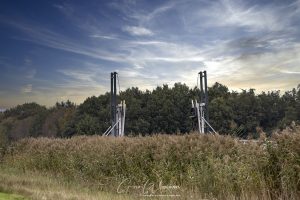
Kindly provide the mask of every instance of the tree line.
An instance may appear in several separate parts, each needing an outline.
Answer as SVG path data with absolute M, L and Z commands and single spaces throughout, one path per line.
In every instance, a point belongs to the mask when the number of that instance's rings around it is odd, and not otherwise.
M 263 92 L 259 94 L 255 94 L 255 89 L 243 90 L 241 92 L 229 91 L 228 87 L 216 82 L 213 86 L 208 88 L 210 125 L 221 134 L 228 134 L 245 138 L 249 137 L 254 138 L 258 137 L 260 132 L 264 132 L 270 134 L 275 129 L 282 129 L 291 124 L 300 122 L 300 84 L 295 88 L 282 94 L 278 91 Z M 97 134 L 101 135 L 110 125 L 110 93 L 106 93 L 97 97 L 96 96 L 88 97 L 81 105 L 76 105 L 69 101 L 57 103 L 52 108 L 47 108 L 36 103 L 26 103 L 7 110 L 3 113 L 0 113 L 0 140 L 5 141 L 16 140 L 25 137 L 36 137 L 40 136 L 53 137 L 70 137 L 74 135 L 92 135 Z M 125 133 L 132 136 L 154 134 L 158 133 L 175 134 L 182 134 L 191 132 L 197 128 L 195 120 L 191 116 L 191 100 L 199 98 L 199 90 L 196 88 L 189 88 L 186 84 L 176 83 L 171 88 L 167 85 L 159 86 L 151 91 L 147 90 L 143 91 L 136 87 L 129 88 L 118 95 L 118 99 L 125 100 L 127 105 Z

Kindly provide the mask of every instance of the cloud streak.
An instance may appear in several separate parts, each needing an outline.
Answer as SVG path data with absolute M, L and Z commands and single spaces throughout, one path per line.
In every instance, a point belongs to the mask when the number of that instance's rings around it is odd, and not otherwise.
M 132 26 L 126 26 L 122 28 L 124 29 L 123 30 L 134 36 L 151 36 L 155 34 L 150 30 L 146 28 L 142 27 Z
M 21 88 L 21 92 L 24 93 L 31 93 L 32 91 L 32 84 L 29 84 L 25 85 L 25 86 Z
M 90 36 L 92 38 L 106 39 L 109 40 L 113 40 L 118 39 L 118 38 L 114 36 L 104 35 L 99 35 L 95 34 Z
M 15 39 L 22 40 L 52 48 L 65 51 L 82 55 L 87 56 L 98 59 L 118 62 L 124 60 L 124 56 L 116 53 L 114 54 L 103 49 L 85 45 L 79 43 L 75 40 L 70 39 L 62 35 L 48 29 L 42 28 L 38 26 L 27 24 L 24 22 L 21 23 L 8 20 L 4 22 L 16 28 L 24 33 L 27 37 L 14 37 Z

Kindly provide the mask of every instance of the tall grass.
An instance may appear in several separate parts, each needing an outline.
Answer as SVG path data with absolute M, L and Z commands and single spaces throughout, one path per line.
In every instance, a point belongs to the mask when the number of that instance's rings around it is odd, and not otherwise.
M 33 138 L 21 140 L 13 145 L 6 154 L 2 166 L 7 167 L 12 167 L 24 172 L 38 172 L 62 177 L 66 180 L 79 182 L 87 186 L 109 191 L 117 192 L 118 185 L 128 189 L 128 186 L 147 186 L 147 191 L 134 190 L 129 192 L 153 194 L 160 194 L 166 192 L 159 189 L 162 185 L 167 186 L 177 186 L 181 189 L 170 192 L 183 195 L 194 194 L 199 197 L 213 198 L 270 199 L 278 198 L 285 199 L 300 199 L 300 134 L 290 133 L 276 136 L 269 140 L 264 140 L 243 144 L 236 139 L 228 136 L 200 135 L 196 134 L 177 136 L 159 135 L 148 137 L 131 137 L 118 138 L 94 136 L 83 136 L 66 139 Z
M 0 195 L 2 191 L 9 194 L 14 193 L 20 194 L 25 198 L 17 198 L 20 200 L 85 200 L 132 200 L 132 198 L 126 195 L 121 195 L 98 191 L 92 190 L 88 188 L 81 188 L 80 184 L 74 183 L 69 183 L 62 180 L 61 178 L 49 176 L 45 176 L 38 173 L 22 173 L 14 170 L 2 169 L 0 172 Z M 13 194 L 11 198 L 0 197 L 1 200 L 18 200 L 12 197 L 17 196 Z

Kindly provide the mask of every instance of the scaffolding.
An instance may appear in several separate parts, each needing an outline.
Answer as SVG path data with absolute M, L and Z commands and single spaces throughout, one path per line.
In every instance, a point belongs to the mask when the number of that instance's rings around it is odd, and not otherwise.
M 209 116 L 208 98 L 207 79 L 207 72 L 205 71 L 201 71 L 198 73 L 197 82 L 197 88 L 198 86 L 198 82 L 200 79 L 200 91 L 199 98 L 200 102 L 199 102 L 195 99 L 196 100 L 192 100 L 192 106 L 193 112 L 194 110 L 193 117 L 197 118 L 198 129 L 200 134 L 204 134 L 213 131 L 215 134 L 216 132 L 210 124 L 209 121 Z
M 112 72 L 111 75 L 111 102 L 110 106 L 111 116 L 111 126 L 107 129 L 103 135 L 103 136 L 107 136 L 109 135 L 117 137 L 120 137 L 124 136 L 125 124 L 126 109 L 126 105 L 125 100 L 121 100 L 120 104 L 117 104 L 117 79 L 119 83 L 119 81 L 117 72 Z

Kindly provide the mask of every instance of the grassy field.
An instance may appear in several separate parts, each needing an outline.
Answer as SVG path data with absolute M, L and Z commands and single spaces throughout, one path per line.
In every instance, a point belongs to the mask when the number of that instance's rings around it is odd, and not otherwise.
M 85 199 L 90 200 L 96 200 L 100 199 L 107 200 L 127 200 L 132 199 L 125 195 L 120 195 L 96 190 L 92 190 L 87 187 L 83 187 L 79 184 L 75 183 L 67 182 L 61 178 L 39 173 L 35 172 L 28 172 L 24 173 L 22 172 L 9 169 L 1 169 L 0 176 L 0 191 L 5 191 L 4 193 L 0 193 L 0 200 L 30 200 L 28 199 L 37 200 L 81 200 Z M 21 194 L 21 195 L 10 194 L 12 193 Z
M 254 142 L 243 143 L 232 137 L 207 135 L 201 136 L 195 134 L 180 136 L 159 135 L 150 137 L 116 138 L 93 136 L 82 136 L 69 139 L 52 139 L 46 138 L 32 139 L 25 139 L 12 145 L 2 160 L 0 178 L 0 189 L 24 195 L 32 199 L 129 199 L 153 198 L 166 199 L 174 198 L 179 199 L 198 199 L 202 198 L 211 199 L 300 199 L 300 130 L 295 130 L 289 133 L 277 135 L 268 139 L 264 139 Z
M 26 200 L 26 198 L 22 196 L 14 194 L 12 194 L 4 193 L 0 192 L 0 200 Z

